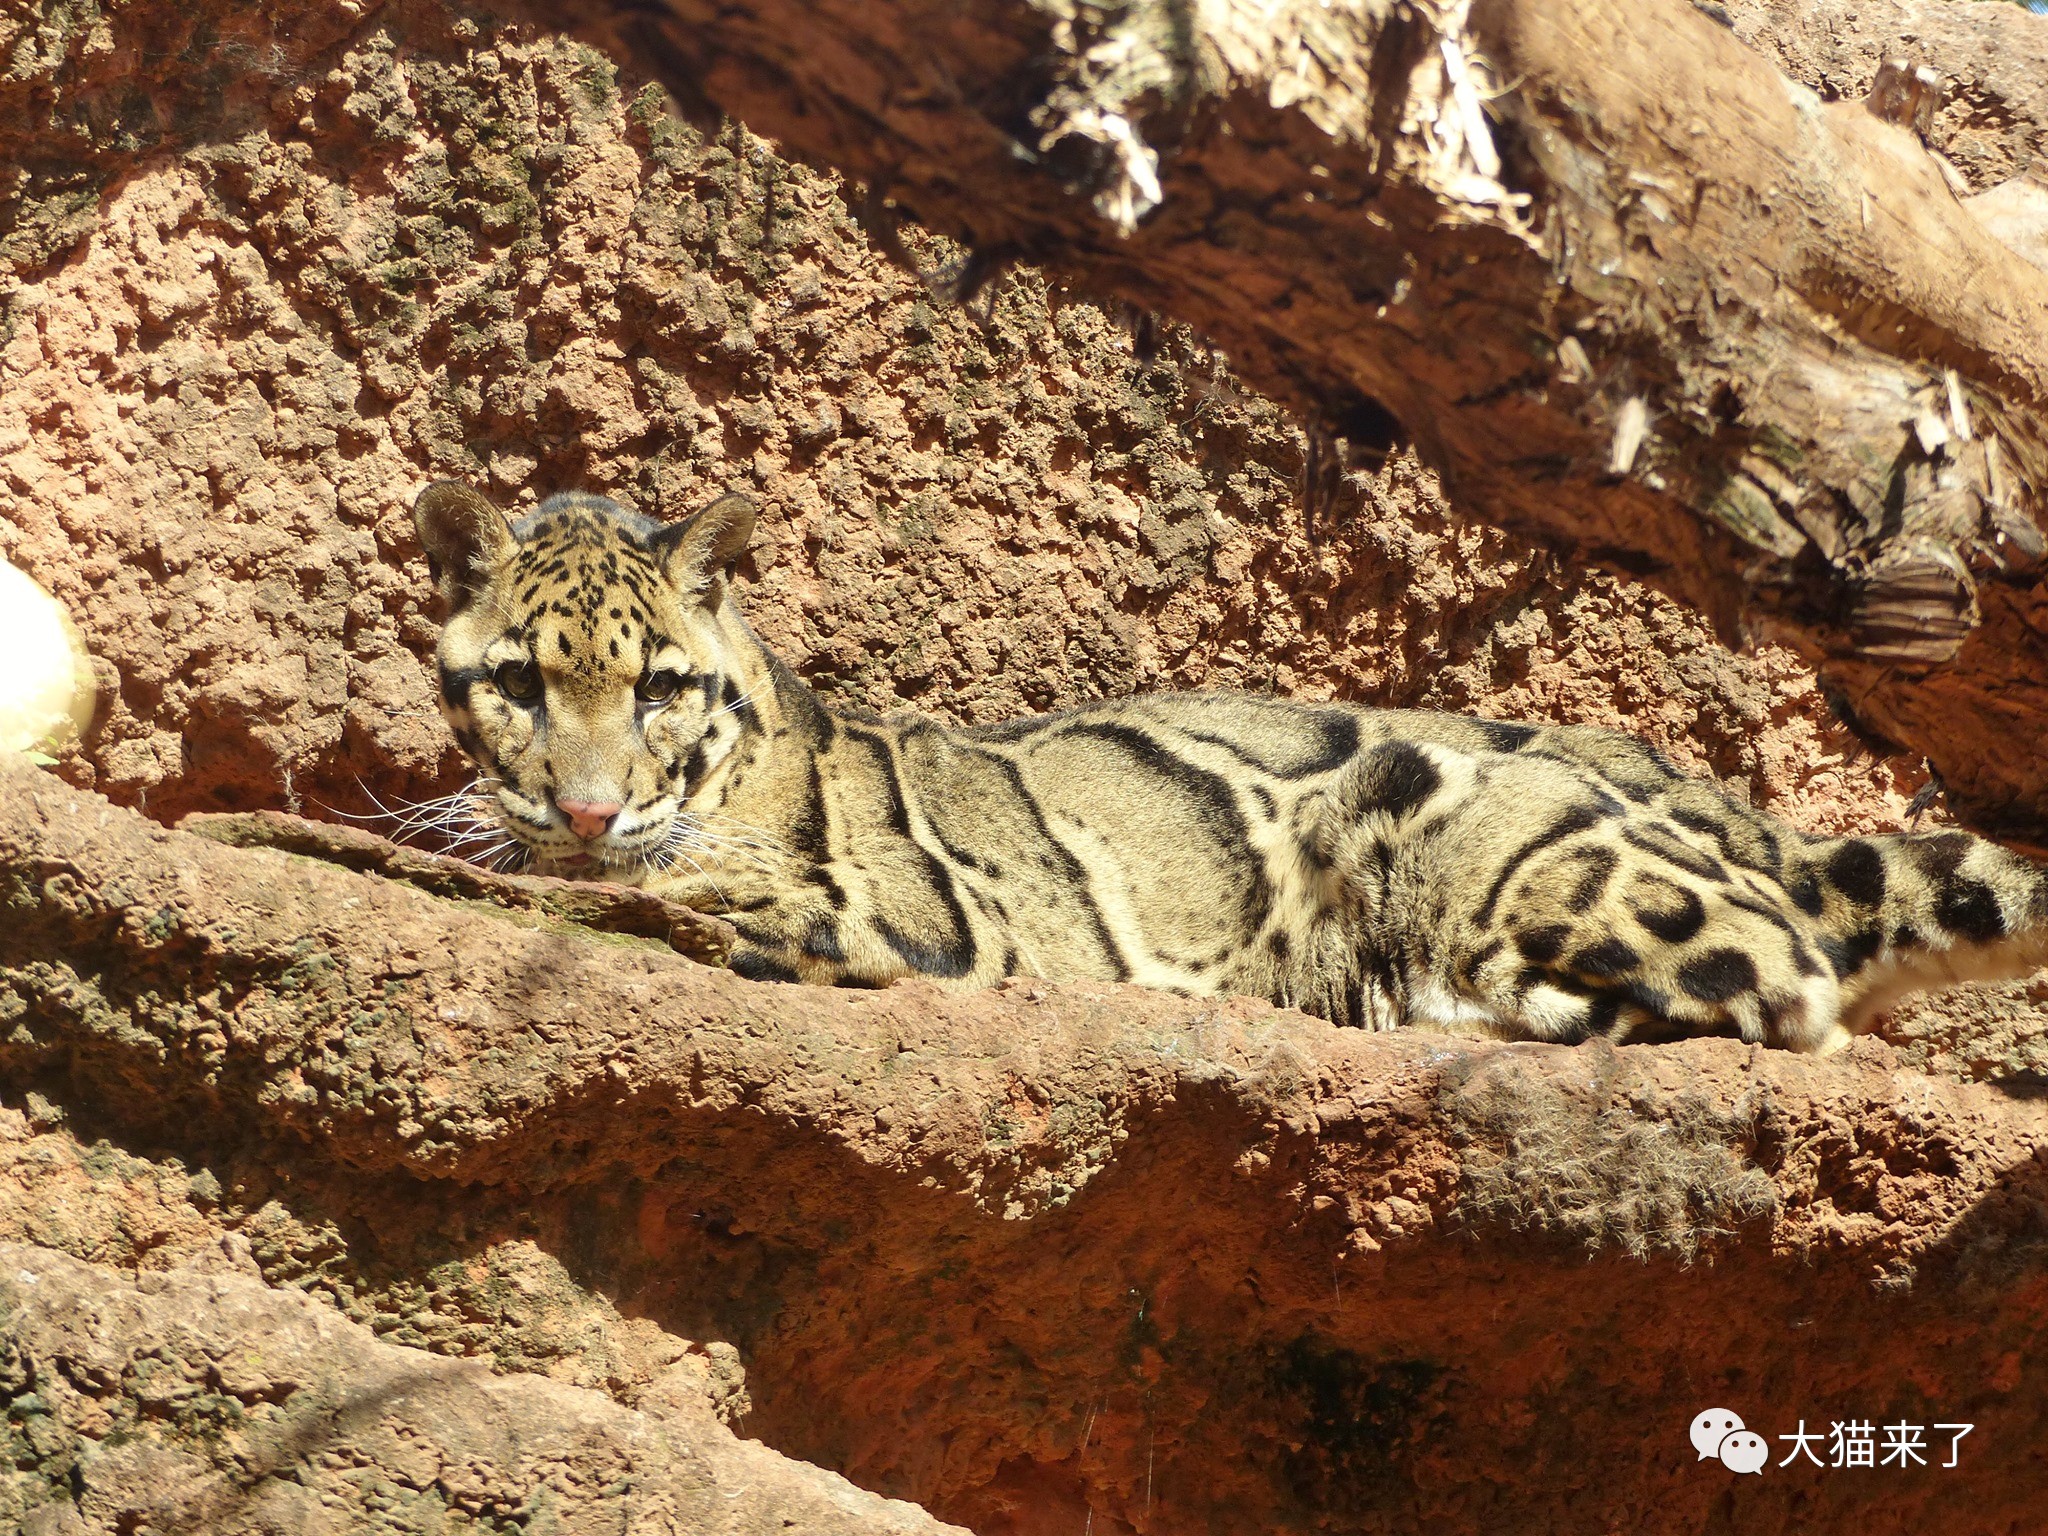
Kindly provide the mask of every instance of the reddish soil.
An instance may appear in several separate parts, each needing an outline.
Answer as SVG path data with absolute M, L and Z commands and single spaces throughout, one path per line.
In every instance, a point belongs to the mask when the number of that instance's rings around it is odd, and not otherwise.
M 463 770 L 431 703 L 432 602 L 407 507 L 429 478 L 464 474 L 514 506 L 579 485 L 670 515 L 741 484 L 766 502 L 743 594 L 764 635 L 832 697 L 980 721 L 1140 688 L 1223 686 L 1629 726 L 1807 829 L 1899 826 L 1922 769 L 1860 739 L 1789 652 L 1731 653 L 1669 601 L 1471 526 L 1409 457 L 1302 487 L 1307 438 L 1188 335 L 1110 316 L 1018 271 L 963 309 L 942 304 L 869 246 L 845 190 L 735 126 L 701 131 L 662 117 L 635 78 L 576 45 L 441 3 L 26 0 L 0 10 L 0 549 L 71 606 L 109 703 L 58 779 L 0 765 L 0 1241 L 0 1335 L 0 1528 L 410 1530 L 557 1517 L 565 1529 L 931 1529 L 771 1447 L 984 1532 L 1398 1530 L 2033 1531 L 2045 1497 L 2048 983 L 1951 994 L 1824 1065 L 1722 1043 L 1584 1052 L 1344 1032 L 1258 1004 L 1205 1007 L 1118 988 L 849 995 L 747 984 L 648 941 L 164 830 L 190 811 L 359 812 L 452 788 Z M 1731 6 L 1735 25 L 1812 84 L 1848 93 L 1910 31 L 1964 81 L 1937 139 L 1976 185 L 2048 145 L 2042 78 L 1965 45 L 1970 5 Z M 1975 1421 L 1956 1470 L 1728 1473 L 1684 1444 L 1691 1414 L 1715 1405 L 1775 1437 L 1805 1420 Z M 235 1365 L 250 1337 L 304 1368 Z

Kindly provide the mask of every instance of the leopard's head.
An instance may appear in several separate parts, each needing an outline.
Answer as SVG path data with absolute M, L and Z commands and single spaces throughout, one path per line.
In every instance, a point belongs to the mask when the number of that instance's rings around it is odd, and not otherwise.
M 735 677 L 735 636 L 746 633 L 731 603 L 729 578 L 754 526 L 754 504 L 731 493 L 680 524 L 661 525 L 598 495 L 558 494 L 515 522 L 468 485 L 444 481 L 423 490 L 414 507 L 420 536 L 449 613 L 437 648 L 442 708 L 458 740 L 485 775 L 478 788 L 529 864 L 553 872 L 627 879 L 664 866 L 668 852 L 688 840 L 687 802 L 732 750 L 747 722 L 746 685 Z

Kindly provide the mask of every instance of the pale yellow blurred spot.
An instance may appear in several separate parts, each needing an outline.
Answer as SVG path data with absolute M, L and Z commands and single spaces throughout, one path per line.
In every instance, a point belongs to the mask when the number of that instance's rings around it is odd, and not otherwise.
M 78 631 L 62 607 L 31 578 L 7 561 L 0 559 L 0 749 L 19 751 L 52 751 L 78 736 L 91 724 L 97 691 L 91 665 Z

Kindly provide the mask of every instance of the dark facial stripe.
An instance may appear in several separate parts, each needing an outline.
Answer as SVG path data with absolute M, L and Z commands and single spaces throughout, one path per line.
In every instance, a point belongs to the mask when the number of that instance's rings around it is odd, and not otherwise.
M 685 796 L 692 791 L 702 777 L 706 767 L 707 749 L 711 739 L 708 734 L 694 744 L 682 768 L 682 785 Z
M 484 668 L 455 668 L 444 663 L 439 666 L 439 684 L 443 700 L 452 708 L 460 710 L 468 708 L 472 688 L 488 674 Z

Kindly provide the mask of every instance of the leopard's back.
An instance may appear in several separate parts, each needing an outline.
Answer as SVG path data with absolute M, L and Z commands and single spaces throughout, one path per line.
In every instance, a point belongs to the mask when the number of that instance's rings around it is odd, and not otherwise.
M 1963 979 L 2038 958 L 2044 882 L 2033 867 L 1965 834 L 1869 839 L 1810 839 L 1682 773 L 1641 741 L 1621 733 L 1221 694 L 1169 694 L 1102 702 L 1061 714 L 961 732 L 920 720 L 848 725 L 822 759 L 839 805 L 832 838 L 834 956 L 851 955 L 842 933 L 882 920 L 881 964 L 976 983 L 1016 974 L 1129 981 L 1184 993 L 1261 995 L 1367 1028 L 1411 1022 L 1557 1040 L 1721 1033 L 1807 1048 L 1835 1047 L 1933 953 L 1940 979 Z M 910 860 L 876 862 L 886 831 L 919 850 Z M 808 952 L 790 970 L 816 980 L 836 978 Z
M 1240 993 L 1273 997 L 1345 1023 L 1380 1027 L 1410 1021 L 1571 1038 L 1625 1022 L 1567 977 L 1538 977 L 1535 960 L 1582 956 L 1627 924 L 1637 930 L 1638 968 L 1676 977 L 1692 944 L 1727 947 L 1729 922 L 1659 943 L 1641 935 L 1643 920 L 1690 899 L 1722 906 L 1707 846 L 1783 843 L 1766 822 L 1723 798 L 1680 776 L 1659 756 L 1628 736 L 1333 704 L 1319 706 L 1231 694 L 1168 694 L 1099 703 L 1056 716 L 957 734 L 924 724 L 898 726 L 902 771 L 969 906 L 1003 914 L 1030 971 L 1126 980 L 1192 994 Z M 1747 943 L 1782 941 L 1783 1007 L 1811 990 L 1789 936 L 1753 912 L 1733 917 Z M 1764 894 L 1742 893 L 1777 914 L 1789 905 L 1761 876 Z M 1760 974 L 1752 1018 L 1763 1030 L 1771 977 Z

